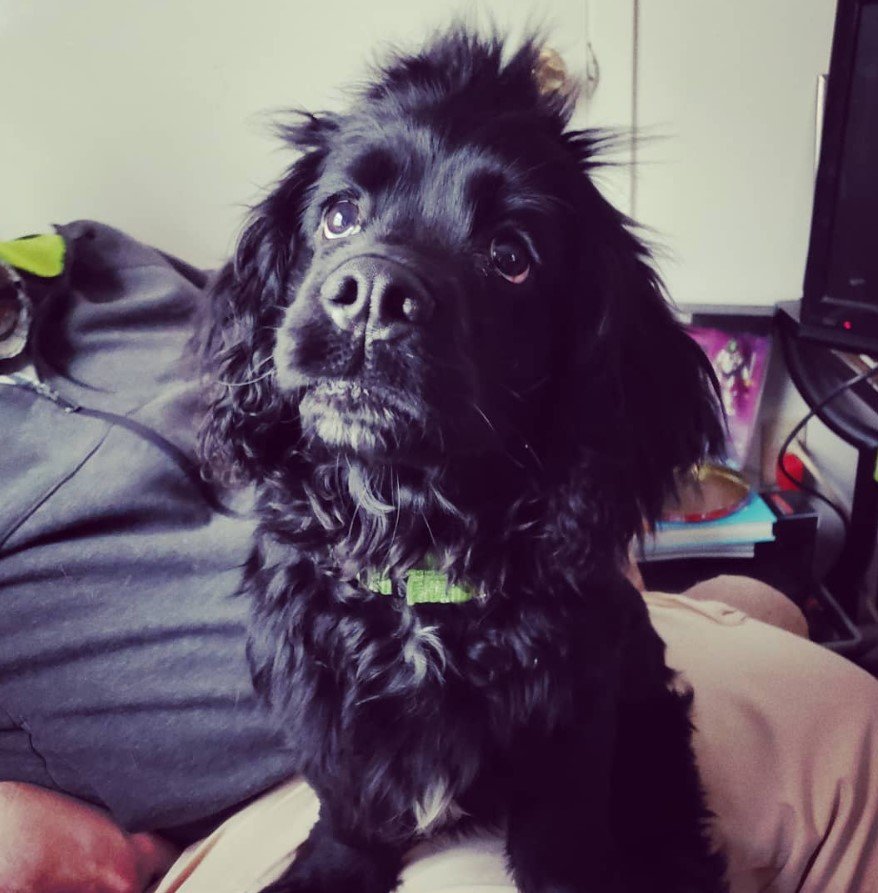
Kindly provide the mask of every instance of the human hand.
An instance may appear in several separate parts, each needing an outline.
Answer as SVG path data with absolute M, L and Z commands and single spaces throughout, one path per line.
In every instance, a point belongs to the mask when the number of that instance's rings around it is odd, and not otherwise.
M 150 882 L 168 869 L 177 855 L 175 848 L 157 835 L 145 833 L 128 834 L 115 824 L 103 811 L 68 796 L 36 786 L 14 782 L 1 782 L 0 787 L 0 892 L 5 893 L 142 893 Z

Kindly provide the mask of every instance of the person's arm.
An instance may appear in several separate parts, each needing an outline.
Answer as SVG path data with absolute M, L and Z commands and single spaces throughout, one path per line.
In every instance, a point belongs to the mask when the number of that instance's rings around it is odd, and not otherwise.
M 176 856 L 175 848 L 156 835 L 144 833 L 128 834 L 116 825 L 104 812 L 73 798 L 32 785 L 14 782 L 0 782 L 0 891 L 8 893 L 141 893 L 151 881 L 165 872 Z

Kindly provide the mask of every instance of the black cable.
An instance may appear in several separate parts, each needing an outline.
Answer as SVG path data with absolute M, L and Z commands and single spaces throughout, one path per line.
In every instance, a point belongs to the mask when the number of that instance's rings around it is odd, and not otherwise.
M 784 460 L 790 447 L 798 435 L 812 418 L 818 416 L 819 411 L 843 393 L 874 376 L 878 375 L 878 366 L 866 370 L 843 382 L 835 388 L 824 398 L 812 407 L 790 432 L 779 449 L 776 462 L 777 471 L 796 488 L 810 495 L 824 503 L 838 516 L 842 523 L 845 540 L 847 539 L 850 529 L 850 521 L 843 508 L 815 488 L 793 478 L 784 466 Z

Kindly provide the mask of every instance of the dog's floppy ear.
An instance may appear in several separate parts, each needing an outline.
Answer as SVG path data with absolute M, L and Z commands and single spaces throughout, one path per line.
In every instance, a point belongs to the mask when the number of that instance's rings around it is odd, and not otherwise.
M 302 244 L 301 221 L 310 190 L 319 175 L 337 121 L 329 115 L 300 114 L 297 122 L 277 128 L 282 137 L 302 153 L 271 194 L 255 208 L 238 242 L 233 258 L 218 271 L 211 285 L 196 340 L 208 400 L 199 435 L 200 454 L 207 470 L 213 477 L 228 482 L 247 480 L 255 466 L 264 467 L 274 453 L 297 441 L 294 431 L 279 444 L 278 424 L 297 424 L 296 417 L 276 387 L 272 358 L 275 330 L 287 305 L 296 269 L 306 252 Z
M 676 320 L 645 244 L 635 235 L 635 225 L 610 205 L 589 179 L 593 135 L 587 133 L 570 135 L 583 173 L 576 201 L 581 278 L 569 295 L 573 320 L 572 371 L 566 405 L 583 442 L 590 444 L 598 455 L 609 457 L 613 468 L 607 469 L 619 513 L 626 519 L 619 536 L 638 534 L 642 519 L 652 522 L 658 519 L 664 500 L 674 489 L 675 475 L 708 456 L 721 456 L 725 440 L 725 428 L 716 378 L 705 355 Z

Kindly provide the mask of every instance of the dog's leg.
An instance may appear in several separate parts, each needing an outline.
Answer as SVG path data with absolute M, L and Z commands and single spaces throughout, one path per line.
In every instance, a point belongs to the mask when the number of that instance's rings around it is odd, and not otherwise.
M 342 833 L 329 817 L 325 804 L 318 820 L 304 844 L 300 847 L 292 864 L 277 881 L 263 889 L 262 893 L 389 893 L 397 886 L 402 863 L 403 850 L 371 836 L 367 838 L 351 833 Z
M 626 646 L 621 698 L 619 706 L 612 792 L 613 822 L 618 840 L 624 841 L 626 890 L 649 890 L 655 893 L 721 893 L 726 890 L 724 857 L 711 845 L 708 832 L 710 815 L 703 796 L 691 744 L 690 696 L 670 689 L 673 675 L 664 662 L 664 644 L 651 626 L 644 608 L 636 621 Z
M 592 717 L 584 715 L 581 727 L 557 733 L 520 749 L 515 758 L 515 780 L 508 827 L 507 848 L 510 866 L 518 888 L 524 893 L 618 893 L 622 891 L 616 847 L 608 819 L 609 809 L 613 721 L 610 705 L 606 704 Z

